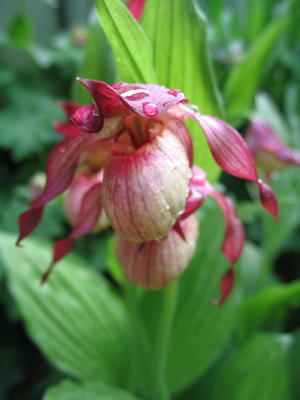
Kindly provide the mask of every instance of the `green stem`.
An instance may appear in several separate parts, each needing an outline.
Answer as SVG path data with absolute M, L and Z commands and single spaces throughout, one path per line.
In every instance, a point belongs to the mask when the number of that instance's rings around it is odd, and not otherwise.
M 175 309 L 177 288 L 176 281 L 165 289 L 163 305 L 158 333 L 153 353 L 152 365 L 153 381 L 153 389 L 152 398 L 156 400 L 170 400 L 170 396 L 165 377 L 165 371 L 167 356 L 169 348 L 169 341 L 173 320 L 174 313 Z

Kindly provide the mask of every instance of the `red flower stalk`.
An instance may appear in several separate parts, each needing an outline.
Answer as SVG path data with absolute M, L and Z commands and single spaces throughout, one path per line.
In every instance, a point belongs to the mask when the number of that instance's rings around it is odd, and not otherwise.
M 253 156 L 257 166 L 261 167 L 265 172 L 268 178 L 273 171 L 282 171 L 289 165 L 300 165 L 300 152 L 291 149 L 284 144 L 272 128 L 265 122 L 259 119 L 251 122 L 247 130 L 245 140 Z

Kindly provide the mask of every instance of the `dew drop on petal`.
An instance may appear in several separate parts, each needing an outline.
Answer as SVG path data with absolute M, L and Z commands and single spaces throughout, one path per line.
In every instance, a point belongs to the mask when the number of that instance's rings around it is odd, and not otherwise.
M 193 104 L 190 104 L 189 106 L 193 111 L 198 112 L 199 110 L 198 106 Z
M 143 105 L 143 109 L 144 113 L 148 116 L 156 116 L 159 112 L 159 111 L 156 105 L 153 103 L 146 102 L 146 103 L 141 104 Z
M 174 89 L 172 89 L 167 92 L 167 93 L 175 97 L 177 97 L 181 99 L 185 98 L 185 96 L 180 90 Z
M 120 96 L 126 100 L 131 101 L 136 101 L 144 98 L 150 96 L 150 93 L 146 90 L 138 88 L 136 89 L 127 89 L 121 93 L 120 92 Z
M 163 103 L 163 107 L 169 107 L 171 103 L 169 102 L 165 102 L 167 103 Z

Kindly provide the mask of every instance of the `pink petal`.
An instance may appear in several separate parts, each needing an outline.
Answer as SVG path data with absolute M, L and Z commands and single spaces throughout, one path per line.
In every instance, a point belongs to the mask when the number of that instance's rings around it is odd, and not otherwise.
M 181 102 L 188 102 L 183 93 L 178 90 L 172 89 L 168 89 L 162 86 L 151 84 L 129 84 L 121 82 L 114 84 L 112 87 L 103 82 L 78 78 L 78 81 L 88 89 L 95 102 L 94 106 L 86 106 L 78 110 L 73 116 L 71 120 L 75 125 L 85 132 L 90 133 L 94 133 L 99 132 L 102 128 L 104 123 L 104 119 L 122 114 L 126 115 L 129 111 L 145 118 L 154 118 L 159 116 L 175 105 Z
M 181 102 L 186 103 L 188 102 L 183 93 L 178 90 L 165 88 L 166 87 L 153 84 L 135 84 L 133 85 L 125 83 L 121 83 L 116 89 L 122 102 L 134 113 L 145 118 L 152 118 L 160 116 L 172 107 Z
M 242 252 L 245 240 L 245 235 L 244 228 L 242 224 L 237 215 L 236 208 L 233 202 L 227 197 L 215 191 L 214 190 L 211 194 L 217 201 L 223 213 L 225 219 L 226 225 L 225 235 L 222 246 L 222 251 L 229 261 L 233 264 L 238 260 Z
M 71 234 L 70 233 L 70 238 L 77 238 L 84 235 L 89 232 L 94 228 L 98 221 L 102 208 L 102 183 L 96 183 L 86 192 L 82 199 L 81 204 L 78 220 Z
M 258 177 L 257 171 L 251 154 L 246 144 L 243 139 L 237 131 L 225 122 L 217 118 L 209 116 L 203 116 L 199 114 L 195 114 L 195 117 L 201 126 L 206 137 L 213 156 L 220 167 L 226 172 L 232 175 L 248 180 L 257 181 Z
M 192 169 L 192 177 L 189 184 L 189 192 L 188 196 L 186 200 L 186 204 L 184 212 L 179 216 L 179 220 L 182 220 L 186 218 L 196 211 L 196 210 L 200 208 L 209 193 L 207 189 L 205 180 L 206 176 L 203 170 L 198 167 L 194 165 Z
M 82 107 L 78 110 L 75 113 L 70 119 L 76 128 L 86 133 L 94 133 L 98 132 L 103 128 L 104 122 L 104 118 L 102 114 L 101 108 L 99 109 L 95 103 L 91 105 L 87 105 Z
M 127 3 L 127 7 L 128 9 L 136 20 L 139 21 L 142 15 L 144 8 L 146 0 L 131 0 Z
M 74 245 L 75 241 L 75 240 L 70 238 L 66 238 L 56 242 L 54 246 L 53 253 L 53 260 L 51 264 L 47 270 L 43 275 L 41 279 L 41 284 L 43 284 L 46 282 L 50 275 L 56 262 L 57 262 L 68 254 L 72 249 Z
M 72 124 L 69 120 L 69 119 L 78 109 L 82 107 L 79 103 L 71 102 L 61 102 L 56 104 L 63 109 L 66 114 L 68 118 L 68 122 L 53 121 L 52 125 L 57 132 L 67 137 L 74 137 L 78 136 L 83 133 L 82 132 L 81 130 Z
M 73 178 L 79 157 L 87 142 L 86 136 L 78 136 L 80 137 L 66 139 L 58 144 L 52 151 L 48 159 L 47 168 L 47 180 L 45 188 L 41 194 L 31 202 L 29 210 L 26 211 L 20 215 L 19 222 L 20 234 L 17 243 L 18 246 L 21 240 L 27 236 L 36 228 L 42 217 L 44 205 L 65 191 L 71 183 Z
M 81 153 L 84 149 L 89 141 L 89 137 L 85 135 L 82 135 L 75 138 L 68 138 L 57 144 L 52 151 L 49 156 L 46 169 L 47 179 L 46 185 L 41 195 L 31 202 L 31 208 L 36 208 L 41 206 L 50 201 L 65 191 L 71 183 Z
M 234 287 L 235 279 L 235 271 L 233 267 L 231 267 L 223 276 L 221 280 L 220 285 L 221 295 L 219 300 L 213 300 L 213 304 L 217 305 L 221 305 L 224 303 L 231 293 Z
M 20 242 L 32 232 L 36 227 L 39 223 L 42 217 L 44 208 L 42 205 L 41 207 L 30 209 L 22 213 L 19 217 L 19 230 L 20 232 L 19 237 L 16 243 L 17 246 L 20 246 Z
M 266 210 L 272 215 L 274 216 L 276 224 L 278 221 L 278 216 L 279 208 L 278 204 L 277 199 L 272 189 L 265 183 L 261 180 L 260 179 L 258 180 L 260 199 L 261 203 Z
M 85 194 L 82 199 L 81 204 L 78 220 L 71 234 L 67 238 L 57 241 L 54 246 L 52 263 L 48 269 L 44 274 L 41 280 L 43 284 L 48 278 L 53 269 L 55 264 L 67 255 L 72 249 L 75 243 L 75 239 L 79 237 L 84 235 L 89 232 L 94 228 L 98 221 L 102 208 L 102 201 L 101 203 L 102 195 L 102 183 L 97 183 L 89 189 Z

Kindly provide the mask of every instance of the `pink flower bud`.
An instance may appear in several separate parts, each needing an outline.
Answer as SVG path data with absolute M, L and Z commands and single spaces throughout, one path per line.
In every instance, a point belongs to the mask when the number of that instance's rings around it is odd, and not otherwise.
M 103 172 L 89 176 L 81 172 L 74 180 L 65 198 L 64 203 L 64 209 L 65 213 L 70 225 L 75 226 L 78 221 L 81 209 L 82 204 L 82 200 L 85 194 L 94 186 L 98 183 L 101 183 L 103 179 Z M 104 210 L 102 210 L 99 217 L 98 221 L 96 225 L 93 229 L 94 232 L 102 230 L 108 227 L 109 223 L 105 214 Z
M 257 165 L 263 169 L 267 174 L 271 174 L 272 171 L 282 171 L 289 165 L 300 165 L 300 153 L 286 146 L 277 135 L 275 131 L 265 122 L 261 120 L 255 120 L 249 125 L 245 139 Z
M 169 232 L 168 238 L 164 241 L 158 241 L 154 240 L 146 243 L 144 248 L 140 250 L 141 245 L 138 243 L 129 242 L 123 239 L 120 235 L 116 235 L 115 244 L 117 258 L 122 268 L 127 279 L 134 284 L 146 289 L 159 289 L 164 287 L 176 279 L 187 267 L 195 251 L 199 231 L 198 220 L 194 214 L 182 221 L 181 227 L 186 238 L 185 242 L 180 235 L 173 229 Z
M 140 147 L 130 154 L 119 153 L 114 151 L 104 170 L 103 191 L 103 207 L 110 223 L 114 229 L 122 238 L 132 242 L 143 242 L 166 237 L 168 233 L 176 221 L 179 214 L 184 211 L 191 172 L 188 157 L 183 146 L 177 137 L 168 129 L 164 129 L 162 133 Z

